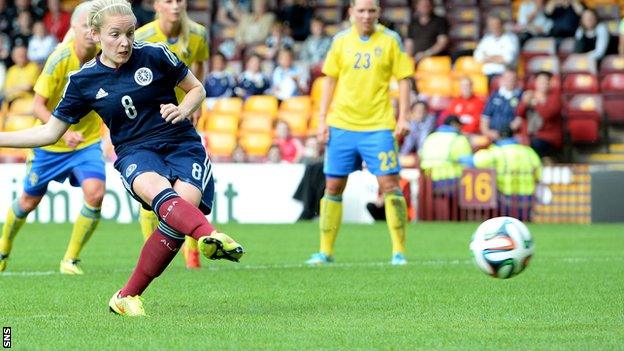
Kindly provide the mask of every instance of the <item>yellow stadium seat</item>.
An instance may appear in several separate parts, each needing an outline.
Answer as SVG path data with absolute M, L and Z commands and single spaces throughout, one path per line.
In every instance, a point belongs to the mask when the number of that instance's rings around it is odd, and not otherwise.
M 260 113 L 268 115 L 272 117 L 276 116 L 278 109 L 278 101 L 276 97 L 271 95 L 257 95 L 251 96 L 244 102 L 243 108 L 243 112 L 246 113 L 250 112 L 255 113 Z
M 225 133 L 236 134 L 238 131 L 239 117 L 231 114 L 227 114 L 211 113 L 207 118 L 205 130 L 212 132 L 221 132 Z
M 478 62 L 471 56 L 460 56 L 456 61 L 454 65 L 454 72 L 458 74 L 467 75 L 478 74 L 482 74 L 482 64 Z
M 272 133 L 246 133 L 241 136 L 239 143 L 243 149 L 244 149 L 248 156 L 253 157 L 263 157 L 267 155 L 268 151 L 272 145 L 273 141 L 273 137 Z
M 286 99 L 282 102 L 280 106 L 280 111 L 295 111 L 304 113 L 309 114 L 312 108 L 312 102 L 310 96 L 297 96 Z
M 216 100 L 212 110 L 213 112 L 226 113 L 237 115 L 241 115 L 243 105 L 243 101 L 241 98 L 233 97 L 231 98 L 221 98 Z
M 232 153 L 237 145 L 237 138 L 235 134 L 218 132 L 209 132 L 205 134 L 208 148 L 208 152 L 211 157 L 222 158 L 227 158 L 231 157 Z
M 33 113 L 33 97 L 24 97 L 20 98 L 14 100 L 10 105 L 9 109 L 9 113 L 14 114 L 29 115 Z
M 319 107 L 321 97 L 325 82 L 326 77 L 323 76 L 316 79 L 314 81 L 311 88 L 310 95 L 312 102 L 312 103 L 315 107 Z
M 451 58 L 448 56 L 434 56 L 424 58 L 418 63 L 416 72 L 418 76 L 425 74 L 447 74 L 451 72 Z
M 16 131 L 30 128 L 35 124 L 36 120 L 35 116 L 29 115 L 9 114 L 4 122 L 4 131 Z
M 278 119 L 285 121 L 289 125 L 292 135 L 296 137 L 305 137 L 308 132 L 308 115 L 297 111 L 280 111 L 278 115 Z
M 273 125 L 273 119 L 265 115 L 246 115 L 244 119 L 241 121 L 240 130 L 242 134 L 251 132 L 254 133 L 260 132 L 261 133 L 272 133 Z
M 417 82 L 418 91 L 423 94 L 429 96 L 437 95 L 440 96 L 453 96 L 453 89 L 452 78 L 448 75 L 425 75 L 427 76 L 420 77 Z

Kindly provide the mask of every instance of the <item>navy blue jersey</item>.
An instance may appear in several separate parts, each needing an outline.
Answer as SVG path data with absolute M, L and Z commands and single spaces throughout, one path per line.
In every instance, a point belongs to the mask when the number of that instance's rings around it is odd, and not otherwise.
M 200 139 L 189 120 L 173 124 L 166 122 L 160 112 L 160 104 L 177 103 L 174 87 L 188 74 L 188 68 L 165 45 L 156 43 L 134 42 L 130 60 L 117 69 L 106 66 L 100 62 L 99 56 L 84 64 L 80 70 L 70 75 L 63 97 L 52 114 L 60 120 L 74 124 L 92 110 L 96 111 L 110 130 L 111 140 L 119 157 L 141 144 L 174 142 L 183 139 Z

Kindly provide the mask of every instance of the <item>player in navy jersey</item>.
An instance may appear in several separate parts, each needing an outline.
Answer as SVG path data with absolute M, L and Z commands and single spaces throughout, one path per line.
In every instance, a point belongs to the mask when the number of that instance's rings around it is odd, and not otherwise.
M 134 43 L 135 18 L 127 0 L 94 0 L 88 17 L 93 39 L 100 43 L 102 52 L 70 76 L 62 98 L 46 125 L 16 132 L 0 133 L 0 147 L 37 147 L 50 144 L 58 140 L 72 124 L 78 123 L 83 116 L 93 110 L 102 118 L 109 129 L 118 158 L 115 164 L 129 193 L 147 209 L 152 209 L 160 220 L 159 226 L 145 243 L 136 267 L 126 285 L 111 298 L 109 305 L 111 311 L 124 316 L 140 316 L 145 314 L 140 296 L 154 278 L 158 277 L 172 260 L 182 244 L 186 235 L 198 239 L 200 251 L 208 258 L 238 261 L 244 252 L 241 246 L 225 234 L 217 232 L 204 215 L 210 213 L 214 192 L 211 165 L 198 135 L 189 119 L 206 96 L 202 85 L 183 63 L 163 44 Z M 177 85 L 187 94 L 178 105 L 174 89 Z

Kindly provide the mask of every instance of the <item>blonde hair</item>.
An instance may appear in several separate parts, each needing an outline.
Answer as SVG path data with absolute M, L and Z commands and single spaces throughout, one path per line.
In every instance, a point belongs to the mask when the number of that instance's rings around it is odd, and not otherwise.
M 70 23 L 72 27 L 68 30 L 63 39 L 61 43 L 66 43 L 74 39 L 75 35 L 73 27 L 77 23 L 78 19 L 81 14 L 86 12 L 88 13 L 91 9 L 92 1 L 86 1 L 77 5 L 74 9 L 71 16 Z
M 88 26 L 99 32 L 103 24 L 105 15 L 130 15 L 134 17 L 136 23 L 136 17 L 135 17 L 129 2 L 125 0 L 93 0 L 90 12 L 88 18 Z
M 180 18 L 180 32 L 178 40 L 179 45 L 184 56 L 189 56 L 190 30 L 190 24 L 191 20 L 188 16 L 186 7 L 181 11 Z M 159 20 L 160 18 L 158 13 L 156 13 L 155 18 Z M 163 0 L 155 0 L 156 2 Z

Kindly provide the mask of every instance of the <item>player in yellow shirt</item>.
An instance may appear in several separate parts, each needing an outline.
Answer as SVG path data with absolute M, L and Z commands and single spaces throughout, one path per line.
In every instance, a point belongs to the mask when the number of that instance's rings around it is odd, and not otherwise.
M 32 150 L 33 156 L 29 163 L 29 169 L 24 181 L 24 191 L 9 209 L 0 240 L 0 271 L 4 271 L 14 238 L 25 221 L 28 214 L 36 208 L 45 194 L 50 181 L 62 182 L 69 177 L 71 185 L 82 187 L 85 202 L 73 227 L 70 242 L 60 266 L 60 273 L 73 275 L 84 273 L 79 265 L 79 253 L 92 235 L 99 222 L 101 205 L 105 192 L 105 167 L 100 144 L 100 118 L 92 111 L 77 124 L 72 126 L 56 144 Z M 70 72 L 78 70 L 81 65 L 95 57 L 97 48 L 90 35 L 89 28 L 86 23 L 90 5 L 89 1 L 78 5 L 71 16 L 71 27 L 76 36 L 72 40 L 59 45 L 48 59 L 34 87 L 35 94 L 33 107 L 35 115 L 43 122 L 47 122 L 62 96 Z
M 135 41 L 159 42 L 166 44 L 171 51 L 190 68 L 192 72 L 203 83 L 206 62 L 209 56 L 207 38 L 207 32 L 204 26 L 193 21 L 188 17 L 186 0 L 155 0 L 154 5 L 157 19 L 144 25 L 135 32 Z M 186 237 L 183 253 L 188 268 L 199 268 L 200 264 L 197 243 L 192 237 Z M 139 218 L 142 233 L 146 241 L 158 225 L 158 219 L 152 211 L 148 211 L 141 208 Z M 176 95 L 179 102 L 184 96 L 184 92 L 176 86 Z M 196 124 L 201 113 L 199 109 L 193 116 L 193 123 Z
M 367 167 L 377 178 L 380 189 L 384 196 L 387 222 L 392 241 L 392 265 L 403 265 L 407 263 L 404 253 L 407 220 L 405 200 L 399 186 L 398 150 L 395 136 L 404 135 L 410 130 L 407 120 L 409 109 L 409 87 L 408 78 L 413 75 L 413 65 L 402 47 L 401 40 L 397 33 L 377 24 L 380 14 L 379 0 L 351 0 L 349 12 L 353 23 L 352 27 L 336 34 L 324 64 L 323 72 L 327 77 L 321 99 L 318 138 L 322 142 L 327 142 L 324 170 L 326 177 L 326 190 L 320 205 L 320 252 L 313 255 L 306 263 L 314 265 L 326 264 L 333 260 L 333 247 L 342 218 L 342 195 L 350 173 L 359 169 L 364 161 Z M 389 82 L 393 76 L 399 81 L 399 117 L 396 121 L 388 92 Z M 333 110 L 328 112 L 333 99 Z
M 23 44 L 18 44 L 13 47 L 11 54 L 14 65 L 10 67 L 7 71 L 5 82 L 5 87 L 6 101 L 10 104 L 16 100 L 23 98 L 26 99 L 32 99 L 33 95 L 32 94 L 34 83 L 35 83 L 40 72 L 39 66 L 34 62 L 29 61 L 27 55 L 27 47 Z

